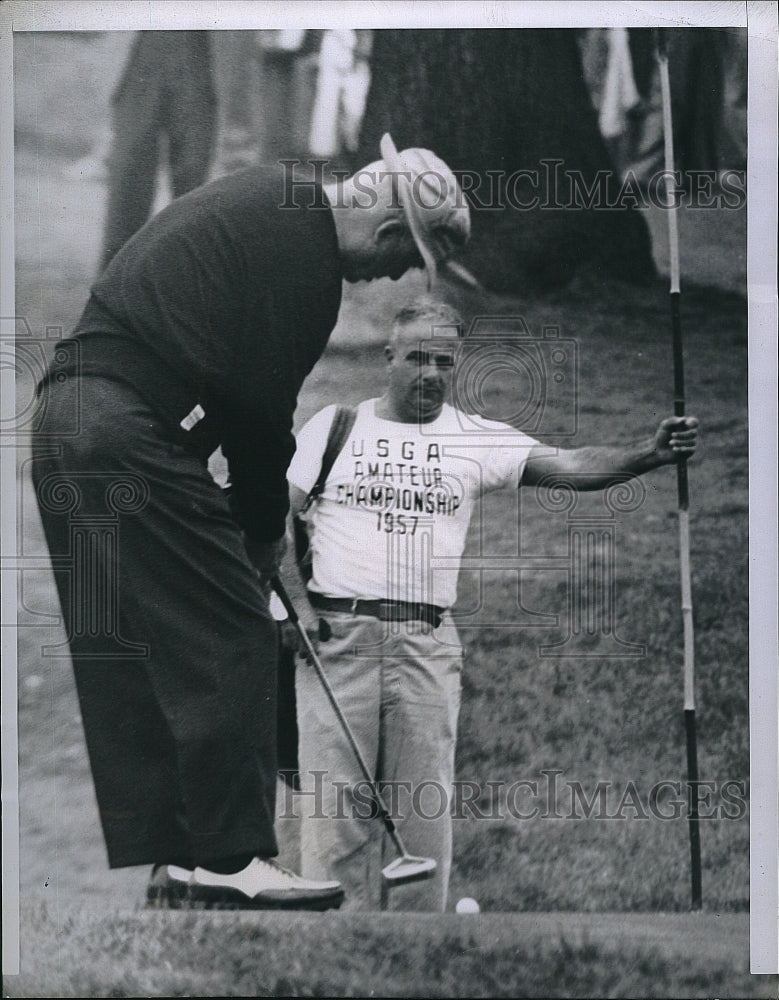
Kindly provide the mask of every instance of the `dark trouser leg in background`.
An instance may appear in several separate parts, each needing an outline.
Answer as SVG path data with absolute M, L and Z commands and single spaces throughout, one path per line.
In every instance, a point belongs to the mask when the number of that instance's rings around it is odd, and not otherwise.
M 206 182 L 214 153 L 217 125 L 217 111 L 211 64 L 210 42 L 207 32 L 185 32 L 189 37 L 186 45 L 182 44 L 177 54 L 178 68 L 175 79 L 171 73 L 168 82 L 169 93 L 165 111 L 165 124 L 169 142 L 168 149 L 173 197 L 179 197 Z
M 207 33 L 194 31 L 150 31 L 139 33 L 130 54 L 127 67 L 113 96 L 113 134 L 109 165 L 109 190 L 101 264 L 102 271 L 117 252 L 147 221 L 153 208 L 160 155 L 160 142 L 163 135 L 168 137 L 173 194 L 176 198 L 206 181 L 211 161 L 216 127 L 216 106 Z

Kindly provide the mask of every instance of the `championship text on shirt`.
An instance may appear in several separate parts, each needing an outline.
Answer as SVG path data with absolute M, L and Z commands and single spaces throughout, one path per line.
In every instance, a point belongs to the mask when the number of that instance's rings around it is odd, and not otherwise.
M 446 474 L 439 464 L 429 464 L 441 461 L 441 445 L 438 441 L 423 443 L 425 465 L 414 462 L 420 443 L 411 439 L 393 443 L 398 454 L 392 455 L 392 443 L 386 438 L 378 438 L 368 453 L 376 456 L 376 460 L 362 459 L 366 452 L 365 439 L 351 441 L 351 455 L 355 460 L 353 470 L 354 483 L 337 483 L 335 499 L 337 503 L 383 511 L 400 510 L 413 513 L 454 515 L 462 502 L 463 486 L 458 477 Z M 402 460 L 379 461 L 386 458 Z

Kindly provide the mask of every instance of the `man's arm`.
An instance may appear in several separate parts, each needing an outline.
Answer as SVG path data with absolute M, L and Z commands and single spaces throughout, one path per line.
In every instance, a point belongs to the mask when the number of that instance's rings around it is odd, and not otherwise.
M 301 620 L 306 626 L 313 625 L 315 616 L 308 600 L 308 593 L 306 583 L 301 574 L 297 563 L 294 540 L 294 519 L 300 512 L 306 503 L 307 495 L 303 490 L 293 484 L 289 484 L 290 506 L 288 536 L 288 543 L 285 555 L 281 568 L 281 573 L 285 587 L 296 610 Z
M 324 457 L 327 451 L 331 426 L 337 409 L 335 405 L 330 405 L 321 410 L 304 425 L 297 437 L 297 448 L 288 472 L 287 490 L 289 513 L 287 534 L 289 542 L 280 571 L 284 584 L 301 622 L 314 642 L 317 632 L 319 619 L 309 602 L 307 587 L 297 564 L 294 519 L 305 507 L 311 490 L 316 484 L 318 476 L 314 470 L 321 470 Z M 294 628 L 285 626 L 283 633 L 285 643 L 294 648 L 296 644 Z M 304 484 L 299 487 L 296 482 Z
M 542 485 L 546 487 L 569 485 L 579 491 L 600 490 L 626 476 L 639 476 L 657 467 L 676 462 L 680 457 L 689 458 L 696 449 L 698 420 L 693 417 L 672 417 L 662 421 L 653 437 L 622 446 L 591 446 L 572 449 L 559 449 L 556 454 L 549 454 L 549 447 L 539 446 L 532 451 L 525 465 L 521 481 L 522 485 Z
M 228 466 L 231 486 L 231 509 L 245 535 L 247 551 L 253 563 L 264 577 L 274 573 L 284 546 L 285 524 L 288 507 L 287 469 L 295 449 L 295 440 L 292 434 L 292 411 L 288 400 L 280 400 L 273 414 L 269 416 L 265 402 L 253 409 L 226 406 L 221 446 Z

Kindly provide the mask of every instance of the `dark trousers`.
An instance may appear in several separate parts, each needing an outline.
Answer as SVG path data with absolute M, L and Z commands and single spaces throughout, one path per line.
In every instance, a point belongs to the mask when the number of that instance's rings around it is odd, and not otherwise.
M 206 464 L 125 385 L 100 378 L 81 377 L 47 387 L 45 418 L 34 440 L 33 477 L 67 631 L 99 810 L 111 868 L 166 861 L 190 866 L 241 852 L 275 856 L 277 637 L 267 602 L 223 493 L 210 476 Z M 57 428 L 71 427 L 75 407 L 79 415 L 78 434 L 57 439 Z
M 178 197 L 206 182 L 213 153 L 216 129 L 216 100 L 212 74 L 208 33 L 200 31 L 143 31 L 138 34 L 129 57 L 128 64 L 113 96 L 113 135 L 109 166 L 109 192 L 101 267 L 105 266 L 126 241 L 146 223 L 153 206 L 162 138 L 166 136 L 173 196 Z

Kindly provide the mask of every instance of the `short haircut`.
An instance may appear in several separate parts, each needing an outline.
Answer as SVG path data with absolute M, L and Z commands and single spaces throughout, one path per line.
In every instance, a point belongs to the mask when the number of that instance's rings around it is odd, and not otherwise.
M 438 327 L 455 328 L 456 336 L 461 339 L 464 334 L 464 326 L 462 318 L 458 311 L 446 302 L 428 297 L 422 297 L 411 301 L 402 307 L 395 315 L 392 326 L 393 332 L 401 328 L 412 324 L 419 320 L 426 320 L 430 322 L 432 337 L 434 334 L 434 329 Z

